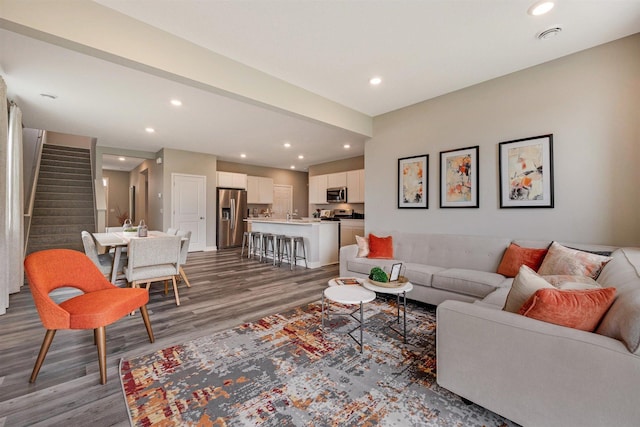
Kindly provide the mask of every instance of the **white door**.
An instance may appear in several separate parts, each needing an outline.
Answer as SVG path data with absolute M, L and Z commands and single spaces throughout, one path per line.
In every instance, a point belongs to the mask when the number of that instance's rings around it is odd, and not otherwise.
M 273 201 L 272 208 L 274 217 L 279 218 L 285 218 L 287 213 L 293 213 L 292 208 L 292 185 L 273 185 Z
M 171 227 L 192 232 L 190 243 L 189 251 L 201 251 L 205 249 L 206 245 L 206 177 L 197 175 L 172 174 L 172 216 Z

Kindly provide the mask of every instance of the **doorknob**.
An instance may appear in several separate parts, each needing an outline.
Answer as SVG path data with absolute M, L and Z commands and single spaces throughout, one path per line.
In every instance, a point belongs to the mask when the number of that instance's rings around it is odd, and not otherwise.
M 206 219 L 204 217 L 200 217 L 201 221 L 202 220 Z

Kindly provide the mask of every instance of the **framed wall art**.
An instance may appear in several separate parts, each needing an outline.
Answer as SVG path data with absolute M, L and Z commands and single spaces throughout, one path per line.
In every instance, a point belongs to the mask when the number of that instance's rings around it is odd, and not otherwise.
M 398 159 L 398 208 L 419 208 L 428 209 L 428 155 L 421 155 L 419 156 L 407 157 Z
M 553 135 L 549 134 L 499 143 L 500 208 L 554 208 L 553 179 Z
M 479 208 L 479 146 L 470 147 L 447 151 L 440 152 L 440 208 Z

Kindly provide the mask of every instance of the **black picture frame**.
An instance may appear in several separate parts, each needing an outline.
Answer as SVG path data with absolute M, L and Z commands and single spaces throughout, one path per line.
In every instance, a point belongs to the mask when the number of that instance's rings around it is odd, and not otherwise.
M 389 281 L 392 282 L 397 281 L 399 280 L 402 266 L 402 263 L 396 263 L 391 266 L 391 269 L 389 275 Z
M 428 163 L 429 155 L 423 155 L 400 158 L 398 160 L 398 188 L 397 207 L 400 209 L 428 209 Z
M 440 208 L 479 208 L 479 146 L 468 147 L 440 152 Z
M 500 208 L 554 208 L 553 142 L 553 134 L 548 134 L 503 142 L 499 142 L 499 178 Z

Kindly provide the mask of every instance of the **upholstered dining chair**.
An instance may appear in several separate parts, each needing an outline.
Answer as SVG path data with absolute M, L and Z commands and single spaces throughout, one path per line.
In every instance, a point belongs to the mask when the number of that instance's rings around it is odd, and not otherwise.
M 103 254 L 99 254 L 93 237 L 90 233 L 86 231 L 82 231 L 81 235 L 85 253 L 88 258 L 95 264 L 102 273 L 104 275 L 108 277 L 111 275 L 112 268 L 113 258 L 112 254 L 107 253 Z
M 181 237 L 175 236 L 160 237 L 134 238 L 129 241 L 128 250 L 128 264 L 124 269 L 126 279 L 130 283 L 132 287 L 138 287 L 142 283 L 146 284 L 146 289 L 148 290 L 152 282 L 172 280 L 176 303 L 176 305 L 180 306 L 179 296 L 175 277 L 179 275 L 180 259 L 180 247 Z
M 180 230 L 173 228 L 168 228 L 166 232 L 166 234 L 173 235 L 177 235 L 177 232 Z
M 94 342 L 97 346 L 101 385 L 107 383 L 106 366 L 106 327 L 139 308 L 151 343 L 155 342 L 146 306 L 149 293 L 142 289 L 122 289 L 110 283 L 92 261 L 85 255 L 77 251 L 66 249 L 51 249 L 32 253 L 24 259 L 25 271 L 38 313 L 46 332 L 40 351 L 35 363 L 29 382 L 34 383 L 57 330 L 64 329 L 94 329 Z M 62 287 L 74 287 L 85 293 L 66 300 L 58 304 L 51 299 L 49 292 Z
M 178 230 L 177 236 L 181 237 L 181 245 L 181 252 L 179 272 L 180 272 L 180 276 L 184 281 L 187 287 L 191 287 L 190 283 L 183 268 L 187 261 L 188 253 L 192 232 L 190 231 Z

